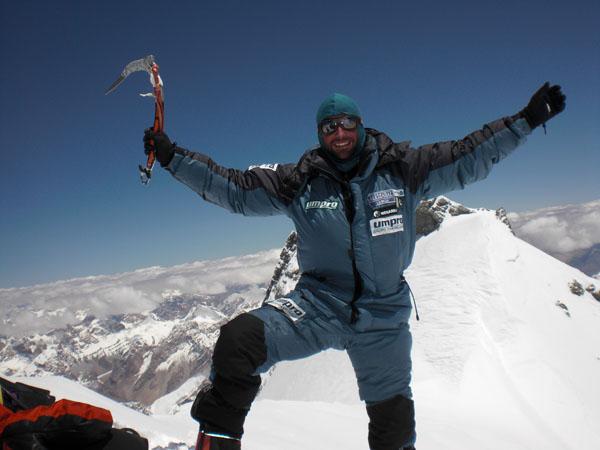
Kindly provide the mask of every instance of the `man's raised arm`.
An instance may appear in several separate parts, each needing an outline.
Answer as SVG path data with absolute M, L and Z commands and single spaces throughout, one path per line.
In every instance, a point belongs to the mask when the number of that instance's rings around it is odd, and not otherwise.
M 519 145 L 523 143 L 532 130 L 564 110 L 566 97 L 562 94 L 560 86 L 551 86 L 546 82 L 532 97 L 527 106 L 517 114 L 488 123 L 484 127 L 469 134 L 461 140 L 442 142 L 422 146 L 408 153 L 408 177 L 414 190 L 420 193 L 422 198 L 429 198 L 458 189 L 463 189 L 466 185 L 485 178 L 490 172 L 493 166 L 508 155 Z
M 156 156 L 159 163 L 177 179 L 199 194 L 203 199 L 236 213 L 251 216 L 264 216 L 280 214 L 285 214 L 294 194 L 291 190 L 288 182 L 294 171 L 295 164 L 276 164 L 257 166 L 244 171 L 226 168 L 219 165 L 206 155 L 184 149 L 171 142 L 165 133 L 155 133 L 150 129 L 145 131 L 144 142 L 146 153 L 153 146 L 156 150 Z

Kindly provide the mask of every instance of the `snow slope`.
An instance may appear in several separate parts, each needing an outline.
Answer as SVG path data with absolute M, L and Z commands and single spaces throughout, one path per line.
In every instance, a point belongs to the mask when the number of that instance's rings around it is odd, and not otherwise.
M 597 281 L 515 237 L 506 226 L 496 219 L 493 211 L 480 211 L 474 214 L 446 218 L 439 230 L 419 240 L 413 264 L 406 274 L 417 300 L 422 321 L 411 323 L 414 336 L 414 394 L 416 402 L 420 449 L 495 448 L 600 449 L 600 433 L 595 425 L 600 422 L 600 387 L 597 381 L 600 371 L 600 304 L 587 292 L 581 296 L 574 295 L 567 286 L 574 279 L 586 286 Z M 352 369 L 344 353 L 331 351 L 306 360 L 279 364 L 260 395 L 264 399 L 340 401 L 359 409 Z M 339 444 L 350 445 L 351 440 L 340 437 Z
M 476 411 L 478 420 L 487 424 L 502 423 L 509 439 L 512 435 L 516 440 L 507 448 L 529 441 L 527 448 L 568 448 L 587 449 L 598 448 L 600 437 L 596 424 L 600 422 L 600 386 L 596 381 L 600 373 L 600 304 L 587 291 L 582 297 L 572 294 L 568 286 L 574 278 L 586 286 L 594 280 L 513 236 L 504 225 L 493 219 L 491 211 L 445 220 L 440 232 L 419 241 L 416 258 L 407 276 L 412 285 L 421 310 L 422 322 L 413 327 L 415 338 L 415 398 L 429 397 L 432 384 L 439 391 L 439 399 L 447 399 L 446 408 L 464 413 Z

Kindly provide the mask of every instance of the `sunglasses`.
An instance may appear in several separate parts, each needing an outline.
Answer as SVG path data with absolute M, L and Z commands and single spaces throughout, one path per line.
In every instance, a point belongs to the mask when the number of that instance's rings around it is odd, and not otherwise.
M 319 128 L 320 132 L 324 135 L 329 135 L 335 132 L 338 127 L 341 127 L 346 130 L 352 130 L 356 129 L 361 120 L 359 117 L 351 116 L 342 116 L 344 117 L 337 118 L 325 119 L 319 124 Z

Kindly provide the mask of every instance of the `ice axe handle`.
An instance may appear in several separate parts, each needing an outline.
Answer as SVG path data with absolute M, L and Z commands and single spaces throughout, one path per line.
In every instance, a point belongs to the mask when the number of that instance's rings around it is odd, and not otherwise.
M 158 65 L 154 62 L 151 69 L 152 71 L 152 82 L 154 91 L 155 103 L 155 113 L 153 127 L 153 132 L 162 132 L 164 129 L 164 103 L 162 94 L 161 81 L 158 72 Z M 145 168 L 141 165 L 138 166 L 141 180 L 144 185 L 148 184 L 151 178 L 152 170 L 156 160 L 154 141 L 151 139 L 151 150 L 149 150 Z

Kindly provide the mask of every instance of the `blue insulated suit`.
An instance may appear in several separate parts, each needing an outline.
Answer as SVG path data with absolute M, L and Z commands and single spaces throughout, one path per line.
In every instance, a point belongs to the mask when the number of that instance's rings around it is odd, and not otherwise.
M 416 208 L 421 200 L 462 188 L 487 176 L 494 165 L 514 150 L 532 130 L 520 115 L 495 120 L 460 140 L 436 143 L 412 149 L 409 142 L 394 143 L 382 132 L 367 128 L 365 144 L 356 174 L 350 180 L 329 165 L 320 148 L 308 150 L 296 164 L 276 164 L 255 167 L 245 171 L 222 168 L 205 155 L 178 148 L 173 159 L 167 168 L 175 178 L 192 188 L 204 199 L 239 214 L 259 216 L 285 214 L 293 221 L 298 235 L 298 260 L 301 276 L 296 288 L 284 299 L 277 299 L 250 313 L 264 322 L 265 357 L 261 359 L 257 372 L 264 372 L 278 361 L 302 358 L 328 348 L 347 350 L 356 373 L 361 398 L 371 406 L 399 395 L 410 400 L 411 340 L 408 322 L 411 311 L 409 289 L 403 275 L 413 256 L 416 238 Z M 414 442 L 414 422 L 411 437 L 403 445 Z

